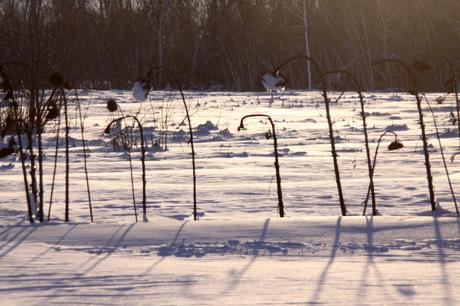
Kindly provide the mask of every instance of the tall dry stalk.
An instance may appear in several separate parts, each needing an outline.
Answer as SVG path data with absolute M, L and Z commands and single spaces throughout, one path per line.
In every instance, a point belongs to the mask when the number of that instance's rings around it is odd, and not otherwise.
M 139 128 L 140 133 L 141 149 L 141 155 L 142 175 L 142 182 L 143 190 L 142 194 L 143 194 L 142 198 L 143 208 L 143 219 L 145 223 L 148 219 L 147 218 L 146 194 L 146 176 L 145 157 L 144 134 L 143 126 L 137 117 L 138 116 L 130 115 L 125 115 L 125 116 L 112 120 L 107 126 L 104 131 L 106 134 L 110 133 L 110 129 L 112 125 L 113 124 L 120 121 L 124 120 L 127 118 L 132 118 L 137 124 Z M 137 212 L 136 214 L 136 221 L 137 219 Z
M 451 180 L 445 156 L 444 151 L 440 137 L 440 135 L 434 112 L 430 103 L 425 94 L 424 96 L 425 102 L 426 102 L 430 110 L 432 117 L 436 133 L 436 135 L 440 149 L 440 151 L 443 162 L 444 169 L 446 173 L 446 175 L 448 182 L 449 188 L 451 192 L 452 197 L 456 211 L 457 216 L 460 216 L 455 194 Z
M 82 143 L 84 159 L 84 168 L 86 184 L 87 189 L 88 201 L 88 206 L 90 214 L 90 218 L 91 222 L 94 222 L 91 195 L 91 191 L 89 181 L 89 177 L 87 163 L 87 150 L 85 138 L 84 127 L 84 122 L 82 116 L 80 100 L 78 96 L 78 92 L 75 88 L 75 95 L 77 106 L 79 119 L 80 123 L 80 127 Z
M 363 130 L 367 161 L 368 169 L 369 183 L 371 195 L 372 205 L 372 214 L 376 216 L 377 212 L 375 194 L 372 170 L 372 163 L 370 155 L 370 150 L 368 137 L 366 117 L 364 96 L 363 96 L 360 83 L 355 76 L 348 71 L 340 70 L 335 71 L 328 71 L 324 73 L 325 76 L 331 74 L 342 74 L 348 77 L 352 82 L 354 86 L 354 90 L 358 93 L 361 109 L 361 116 L 363 124 Z
M 421 104 L 422 100 L 420 96 L 419 88 L 417 80 L 412 71 L 406 63 L 401 60 L 397 59 L 385 59 L 372 63 L 372 67 L 383 64 L 391 63 L 400 65 L 408 75 L 412 86 L 413 87 L 409 89 L 409 93 L 415 96 L 418 114 L 420 127 L 421 131 L 421 137 L 423 145 L 423 149 L 425 162 L 426 175 L 430 200 L 431 207 L 432 211 L 436 211 L 436 202 L 433 183 L 433 179 L 431 170 L 430 155 L 429 157 L 428 145 L 425 127 L 423 112 Z
M 193 130 L 189 110 L 182 88 L 181 84 L 175 74 L 165 67 L 154 66 L 150 68 L 145 77 L 139 80 L 135 83 L 133 91 L 134 95 L 137 100 L 145 101 L 152 86 L 155 82 L 156 78 L 160 76 L 165 74 L 170 81 L 172 81 L 177 88 L 180 93 L 183 105 L 186 115 L 189 131 L 189 142 L 191 147 L 192 161 L 193 190 L 193 212 L 194 220 L 198 220 L 197 205 L 197 188 L 196 167 L 196 163 L 195 158 L 196 154 L 194 146 Z M 141 92 L 141 95 L 136 94 L 136 92 Z
M 388 150 L 392 151 L 401 149 L 404 145 L 398 141 L 398 136 L 395 132 L 391 131 L 384 131 L 380 136 L 377 142 L 377 146 L 374 155 L 373 162 L 371 170 L 371 175 L 372 181 L 373 183 L 373 176 L 374 176 L 377 159 L 378 154 L 380 145 L 382 140 L 385 136 L 389 134 L 393 134 L 394 138 L 394 141 L 390 143 L 389 147 L 388 145 Z M 368 202 L 369 196 L 371 192 L 371 184 L 369 184 L 369 185 L 366 197 L 364 201 L 364 206 L 362 215 L 364 216 L 366 213 Z M 378 214 L 377 209 L 373 207 L 373 215 L 374 215 Z
M 278 76 L 281 69 L 289 63 L 295 60 L 299 59 L 303 59 L 308 61 L 312 63 L 320 78 L 323 99 L 324 101 L 327 121 L 328 125 L 329 139 L 331 147 L 331 154 L 332 152 L 334 170 L 337 188 L 338 190 L 339 200 L 342 216 L 347 216 L 347 211 L 343 195 L 339 166 L 338 161 L 338 155 L 336 150 L 334 134 L 333 127 L 333 123 L 330 111 L 330 98 L 328 97 L 327 86 L 324 73 L 317 61 L 311 57 L 304 55 L 297 55 L 299 56 L 294 56 L 286 60 L 275 68 L 271 74 L 273 76 Z
M 244 124 L 244 120 L 248 118 L 255 117 L 260 117 L 267 118 L 269 121 L 272 129 L 271 133 L 271 137 L 273 137 L 274 143 L 274 149 L 275 163 L 274 161 L 276 179 L 277 183 L 278 208 L 280 217 L 284 217 L 285 215 L 283 199 L 282 195 L 281 180 L 279 160 L 278 145 L 277 140 L 277 136 L 274 122 L 270 116 L 265 114 L 251 114 L 242 117 L 240 121 L 240 126 L 239 124 L 238 131 L 245 128 Z

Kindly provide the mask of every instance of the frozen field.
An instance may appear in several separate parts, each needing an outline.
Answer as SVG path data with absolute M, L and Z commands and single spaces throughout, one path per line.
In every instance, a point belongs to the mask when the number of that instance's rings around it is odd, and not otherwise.
M 397 93 L 365 93 L 366 108 L 372 157 L 378 137 L 386 130 L 396 131 L 405 147 L 397 151 L 385 150 L 393 137 L 385 138 L 380 151 L 374 177 L 378 210 L 383 216 L 361 218 L 362 204 L 369 186 L 358 94 L 346 93 L 339 102 L 331 105 L 345 200 L 350 217 L 338 217 L 340 213 L 323 102 L 319 92 L 287 92 L 273 96 L 264 93 L 186 92 L 192 115 L 197 163 L 197 189 L 199 221 L 192 221 L 192 168 L 187 126 L 183 125 L 184 112 L 177 92 L 152 92 L 150 103 L 134 103 L 129 91 L 81 91 L 80 97 L 85 115 L 85 135 L 90 150 L 88 165 L 95 224 L 89 224 L 89 217 L 80 133 L 74 108 L 71 113 L 71 224 L 63 224 L 64 212 L 64 149 L 60 150 L 57 176 L 50 225 L 27 225 L 21 167 L 12 157 L 0 160 L 0 305 L 131 304 L 159 305 L 274 304 L 408 304 L 451 305 L 460 303 L 460 295 L 455 280 L 460 279 L 460 226 L 448 186 L 431 115 L 426 107 L 425 114 L 437 200 L 443 208 L 434 218 L 431 213 L 415 102 L 412 95 Z M 114 150 L 110 137 L 103 133 L 107 124 L 116 117 L 107 110 L 106 101 L 111 98 L 117 101 L 125 114 L 138 114 L 147 135 L 147 205 L 148 223 L 134 223 L 128 154 Z M 456 110 L 450 97 L 440 106 L 433 100 L 440 95 L 428 94 L 437 118 L 454 190 L 460 189 L 460 155 L 452 163 L 449 158 L 459 150 L 458 134 L 448 115 Z M 284 202 L 287 218 L 278 218 L 273 148 L 273 140 L 265 137 L 269 127 L 265 120 L 251 119 L 245 122 L 246 130 L 237 131 L 241 117 L 253 113 L 269 114 L 274 119 L 278 136 Z M 46 150 L 45 173 L 46 191 L 50 190 L 54 158 L 54 127 L 50 124 L 45 135 Z M 137 207 L 141 211 L 142 190 L 139 147 L 132 151 Z M 156 137 L 163 120 L 168 122 L 168 151 L 152 147 L 152 133 Z
M 286 92 L 270 101 L 270 95 L 262 93 L 209 93 L 189 92 L 186 97 L 191 104 L 192 121 L 195 131 L 197 170 L 198 209 L 205 219 L 229 219 L 248 217 L 272 217 L 277 215 L 276 181 L 271 179 L 274 175 L 273 140 L 264 138 L 269 127 L 266 121 L 256 118 L 246 121 L 246 130 L 237 131 L 241 116 L 253 113 L 264 113 L 272 116 L 276 125 L 278 136 L 283 193 L 287 216 L 339 215 L 340 212 L 322 99 L 318 92 Z M 105 108 L 108 98 L 115 98 L 125 114 L 138 112 L 148 135 L 152 134 L 153 119 L 159 127 L 160 121 L 168 115 L 168 151 L 159 151 L 151 148 L 150 135 L 147 156 L 147 204 L 149 217 L 162 216 L 183 220 L 192 214 L 192 183 L 191 156 L 186 125 L 179 126 L 185 116 L 178 95 L 173 93 L 157 92 L 151 95 L 151 103 L 133 103 L 130 91 L 83 92 L 81 96 L 83 107 L 87 107 L 85 126 L 90 153 L 88 166 L 96 222 L 133 222 L 131 188 L 127 153 L 112 150 L 111 137 L 103 134 L 104 127 L 115 117 Z M 394 139 L 390 136 L 384 139 L 375 171 L 375 185 L 378 208 L 382 215 L 421 215 L 430 210 L 427 185 L 415 103 L 411 95 L 371 93 L 365 95 L 372 157 L 378 138 L 385 129 L 395 130 L 405 147 L 397 151 L 387 151 L 385 146 Z M 357 95 L 346 93 L 338 105 L 331 105 L 345 199 L 350 215 L 360 215 L 368 185 L 367 167 Z M 0 218 L 1 222 L 14 222 L 23 216 L 25 210 L 20 163 L 2 159 L 0 163 L 2 173 L 0 180 L 2 195 Z M 76 221 L 88 221 L 86 188 L 79 128 L 71 130 L 71 154 L 71 220 Z M 426 108 L 425 115 L 437 198 L 445 209 L 454 211 L 430 114 Z M 429 95 L 435 110 L 447 159 L 458 150 L 457 127 L 449 121 L 449 113 L 455 110 L 450 99 L 440 106 L 433 101 L 438 95 Z M 63 219 L 64 153 L 61 145 L 52 219 Z M 50 190 L 54 157 L 54 132 L 47 139 L 45 167 L 46 191 Z M 137 203 L 141 205 L 141 171 L 138 148 L 133 150 Z M 457 161 L 448 164 L 455 190 L 460 188 L 460 168 Z M 76 114 L 72 112 L 73 126 L 78 126 Z M 52 132 L 52 124 L 47 129 Z

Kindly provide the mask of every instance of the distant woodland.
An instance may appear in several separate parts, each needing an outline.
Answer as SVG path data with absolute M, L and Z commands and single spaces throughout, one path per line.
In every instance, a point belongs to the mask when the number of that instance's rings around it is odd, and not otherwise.
M 23 61 L 31 66 L 34 74 L 45 80 L 51 72 L 60 72 L 75 86 L 85 88 L 127 88 L 153 65 L 164 66 L 175 72 L 186 89 L 262 90 L 260 76 L 289 57 L 306 52 L 305 30 L 307 29 L 310 53 L 324 69 L 349 69 L 362 83 L 364 89 L 403 88 L 407 85 L 407 76 L 396 66 L 389 65 L 374 69 L 370 65 L 373 61 L 390 57 L 420 60 L 441 54 L 453 60 L 456 71 L 460 70 L 460 1 L 456 0 L 183 0 L 0 0 L 0 62 Z M 432 63 L 436 68 L 420 77 L 422 90 L 442 90 L 448 74 L 448 66 L 441 61 Z M 307 88 L 306 63 L 299 61 L 284 68 L 283 74 L 289 79 L 291 88 Z M 313 85 L 318 88 L 319 84 L 313 71 Z M 26 71 L 14 70 L 18 77 Z

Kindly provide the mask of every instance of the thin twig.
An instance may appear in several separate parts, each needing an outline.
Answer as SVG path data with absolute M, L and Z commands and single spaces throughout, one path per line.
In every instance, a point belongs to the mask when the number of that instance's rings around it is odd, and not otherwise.
M 82 116 L 80 101 L 79 99 L 77 90 L 75 88 L 75 94 L 77 105 L 78 113 L 80 121 L 80 126 L 82 143 L 84 159 L 84 169 L 86 182 L 88 198 L 88 202 L 90 215 L 91 222 L 94 222 L 92 205 L 91 194 L 88 171 L 87 162 L 87 156 L 86 143 L 84 133 L 84 124 Z
M 50 195 L 49 206 L 47 219 L 48 223 L 50 221 L 51 211 L 52 207 L 54 190 L 57 167 L 58 154 L 59 146 L 59 138 L 61 121 L 62 115 L 61 117 L 61 112 L 59 112 L 57 128 L 56 135 L 55 151 L 54 162 L 52 180 Z M 62 107 L 62 103 L 60 103 L 59 109 Z
M 439 145 L 444 167 L 446 174 L 453 201 L 455 206 L 457 216 L 460 216 L 458 207 L 455 195 L 451 181 L 444 152 L 442 144 L 440 137 L 439 131 L 436 120 L 434 112 L 429 101 L 426 96 L 427 95 L 423 95 L 424 99 L 428 106 L 432 115 L 434 126 L 436 131 L 436 135 Z

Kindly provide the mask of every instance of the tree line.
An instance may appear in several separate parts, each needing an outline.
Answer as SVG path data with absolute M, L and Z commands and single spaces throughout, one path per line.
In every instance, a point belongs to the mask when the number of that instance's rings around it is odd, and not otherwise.
M 128 88 L 152 66 L 164 66 L 175 72 L 187 89 L 261 90 L 260 75 L 291 56 L 305 53 L 305 33 L 307 29 L 310 53 L 325 69 L 345 69 L 357 76 L 365 89 L 377 89 L 385 87 L 404 88 L 408 85 L 407 75 L 391 65 L 377 69 L 371 67 L 372 61 L 393 57 L 418 60 L 441 55 L 450 58 L 458 72 L 460 61 L 456 59 L 460 54 L 460 1 L 453 0 L 223 0 L 0 0 L 0 61 L 24 61 L 31 67 L 34 74 L 45 80 L 50 73 L 59 72 L 77 88 Z M 432 71 L 421 78 L 421 87 L 427 90 L 443 90 L 449 68 L 441 61 Z M 307 88 L 307 63 L 287 66 L 284 72 L 292 88 Z M 318 88 L 319 82 L 313 70 L 313 86 Z M 17 74 L 27 79 L 27 71 L 13 71 Z

